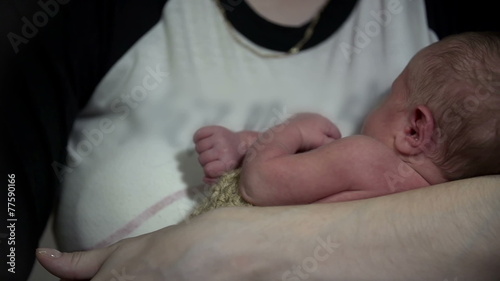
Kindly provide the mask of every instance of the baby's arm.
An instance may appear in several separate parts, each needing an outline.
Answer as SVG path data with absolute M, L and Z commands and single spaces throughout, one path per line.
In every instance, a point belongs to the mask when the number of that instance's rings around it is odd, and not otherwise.
M 308 198 L 303 198 L 300 183 L 306 180 L 310 183 L 303 186 L 312 186 L 317 179 L 305 170 L 316 166 L 317 162 L 311 163 L 314 159 L 309 158 L 311 152 L 341 137 L 339 130 L 330 120 L 318 114 L 308 113 L 302 113 L 295 116 L 283 123 L 270 129 L 259 136 L 254 144 L 248 150 L 244 160 L 240 182 L 240 187 L 244 198 L 251 203 L 258 205 L 276 205 L 305 203 L 313 198 L 317 200 L 323 198 L 316 192 L 310 193 Z M 298 177 L 303 180 L 297 182 Z M 309 157 L 301 157 L 305 155 Z
M 240 187 L 243 198 L 253 204 L 262 206 L 275 205 L 304 204 L 316 202 L 330 202 L 360 199 L 392 193 L 388 186 L 385 176 L 388 172 L 397 173 L 398 167 L 401 162 L 400 158 L 385 145 L 367 136 L 354 136 L 332 141 L 315 149 L 312 144 L 319 144 L 319 134 L 313 130 L 303 131 L 299 128 L 305 123 L 301 122 L 298 129 L 292 121 L 288 129 L 284 128 L 283 133 L 277 132 L 273 139 L 264 143 L 259 139 L 247 154 L 247 158 L 252 150 L 256 150 L 252 159 L 245 158 L 240 181 Z M 304 147 L 314 148 L 302 153 L 297 153 Z
M 266 161 L 269 159 L 281 156 L 290 155 L 315 149 L 329 143 L 334 140 L 341 138 L 341 134 L 336 125 L 322 115 L 311 113 L 301 113 L 295 115 L 291 118 L 280 124 L 271 128 L 260 134 L 253 145 L 249 149 L 244 159 L 248 166 L 257 157 L 258 161 Z
M 241 162 L 248 148 L 257 138 L 257 132 L 250 131 L 234 132 L 220 126 L 208 126 L 200 128 L 194 135 L 193 140 L 195 143 L 195 148 L 199 156 L 198 159 L 203 168 L 205 176 L 204 181 L 207 183 L 213 183 L 222 175 L 226 172 L 231 170 L 241 165 Z

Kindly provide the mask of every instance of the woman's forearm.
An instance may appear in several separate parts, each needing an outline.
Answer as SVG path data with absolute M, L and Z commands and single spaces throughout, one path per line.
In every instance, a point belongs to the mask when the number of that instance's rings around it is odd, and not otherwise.
M 328 204 L 318 204 L 299 207 L 260 208 L 255 210 L 232 210 L 231 216 L 239 215 L 253 217 L 258 216 L 261 221 L 258 227 L 253 226 L 238 240 L 245 244 L 251 242 L 239 249 L 247 261 L 252 261 L 259 266 L 254 269 L 257 276 L 266 276 L 266 280 L 436 280 L 498 280 L 500 273 L 500 238 L 500 177 L 496 176 L 447 183 L 442 185 L 393 195 L 352 202 Z M 260 263 L 265 256 L 266 263 Z
M 94 276 L 100 276 L 92 280 L 110 280 L 120 273 L 138 280 L 205 280 L 209 281 L 302 280 L 324 281 L 375 280 L 485 281 L 497 280 L 500 275 L 500 240 L 497 233 L 500 228 L 500 176 L 446 183 L 442 185 L 371 199 L 341 203 L 315 204 L 305 206 L 228 208 L 216 210 L 184 223 L 141 236 L 121 241 L 107 248 L 87 252 L 59 254 L 45 250 L 38 251 L 38 259 L 45 267 L 58 276 L 68 279 L 89 279 Z
M 341 280 L 406 280 L 497 280 L 500 274 L 498 266 L 500 262 L 500 244 L 498 232 L 500 228 L 500 177 L 452 182 L 439 186 L 363 201 L 353 202 L 358 205 L 337 206 L 332 212 L 334 218 L 324 230 L 324 235 L 337 235 L 338 242 L 344 246 L 339 248 L 339 257 L 345 258 L 346 265 L 330 264 L 331 274 L 346 274 Z M 352 218 L 356 223 L 346 222 Z M 366 275 L 365 270 L 371 274 Z

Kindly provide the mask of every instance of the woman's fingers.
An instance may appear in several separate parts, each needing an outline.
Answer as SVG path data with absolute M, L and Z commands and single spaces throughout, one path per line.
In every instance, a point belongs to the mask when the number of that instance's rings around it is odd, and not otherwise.
M 41 265 L 51 273 L 56 276 L 65 280 L 83 280 L 90 279 L 97 273 L 101 266 L 108 258 L 113 251 L 113 246 L 110 247 L 83 252 L 62 253 L 54 249 L 44 248 L 40 248 L 36 250 L 36 256 Z

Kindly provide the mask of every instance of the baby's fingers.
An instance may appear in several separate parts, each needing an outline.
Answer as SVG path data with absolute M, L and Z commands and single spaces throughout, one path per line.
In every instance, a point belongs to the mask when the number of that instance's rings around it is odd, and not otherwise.
M 328 138 L 336 139 L 340 139 L 342 137 L 341 134 L 341 133 L 337 126 L 333 124 L 332 123 L 329 127 L 328 125 L 327 131 L 325 133 Z
M 218 134 L 230 132 L 229 130 L 221 126 L 206 126 L 197 130 L 193 136 L 193 142 L 197 142 L 205 138 L 207 138 L 213 136 L 214 134 Z
M 215 144 L 215 143 L 212 137 L 208 137 L 206 138 L 205 138 L 195 142 L 195 149 L 198 154 L 202 154 L 204 152 L 213 148 Z
M 205 177 L 204 176 L 203 181 L 204 183 L 209 185 L 213 185 L 213 184 L 217 183 L 218 179 L 218 176 L 217 178 Z
M 209 149 L 204 151 L 199 154 L 198 159 L 199 163 L 203 166 L 204 166 L 211 162 L 216 161 L 220 159 L 219 155 L 221 155 L 218 152 L 213 149 Z
M 336 140 L 337 140 L 337 138 L 327 137 L 329 136 L 325 137 L 322 145 L 325 145 L 330 143 Z
M 227 164 L 220 160 L 216 160 L 204 165 L 203 169 L 204 167 L 205 178 L 217 178 L 221 176 L 227 171 L 228 171 L 230 167 L 229 168 Z
M 197 142 L 205 138 L 212 136 L 217 129 L 217 127 L 215 126 L 206 126 L 199 129 L 194 133 L 193 137 L 193 141 L 196 142 Z

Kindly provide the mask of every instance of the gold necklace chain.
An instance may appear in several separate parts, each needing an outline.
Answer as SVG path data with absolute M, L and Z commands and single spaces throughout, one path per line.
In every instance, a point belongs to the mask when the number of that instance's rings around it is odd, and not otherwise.
M 251 46 L 247 43 L 243 41 L 237 33 L 239 33 L 228 19 L 224 8 L 220 0 L 214 0 L 216 3 L 220 11 L 229 30 L 231 37 L 240 45 L 249 51 L 258 56 L 264 58 L 280 58 L 285 57 L 299 53 L 302 49 L 305 44 L 310 40 L 314 33 L 316 27 L 321 17 L 321 14 L 326 6 L 328 5 L 329 1 L 327 1 L 311 21 L 308 26 L 305 32 L 303 37 L 292 47 L 286 52 L 264 53 Z

